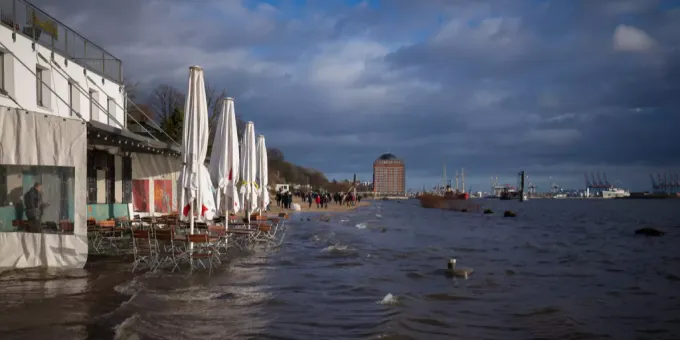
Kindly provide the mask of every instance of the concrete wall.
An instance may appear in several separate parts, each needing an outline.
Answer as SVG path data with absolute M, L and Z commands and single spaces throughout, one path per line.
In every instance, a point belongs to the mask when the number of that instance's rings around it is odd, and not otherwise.
M 3 60 L 4 85 L 7 95 L 0 94 L 0 106 L 19 108 L 34 112 L 64 117 L 74 117 L 69 108 L 69 81 L 74 84 L 73 89 L 72 108 L 87 121 L 94 120 L 113 126 L 120 127 L 115 120 L 125 125 L 124 98 L 124 92 L 122 86 L 91 71 L 84 72 L 84 68 L 75 62 L 69 61 L 62 55 L 55 52 L 52 60 L 52 51 L 37 43 L 32 48 L 32 40 L 20 32 L 16 32 L 16 42 L 12 37 L 12 31 L 4 25 L 0 25 L 0 50 Z M 43 80 L 46 84 L 42 86 L 43 90 L 43 106 L 38 104 L 38 95 L 36 72 L 37 67 L 42 70 Z M 99 103 L 99 107 L 90 104 L 90 91 L 92 91 L 95 104 Z M 107 110 L 115 119 L 110 119 L 106 114 Z

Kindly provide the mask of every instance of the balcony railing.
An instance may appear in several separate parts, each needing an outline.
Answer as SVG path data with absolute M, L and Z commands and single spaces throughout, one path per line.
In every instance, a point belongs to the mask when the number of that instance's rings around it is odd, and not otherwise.
M 77 63 L 85 68 L 119 84 L 123 84 L 123 73 L 121 60 L 115 57 L 35 6 L 24 0 L 0 0 L 0 20 L 1 24 L 45 47 L 64 55 L 70 60 Z

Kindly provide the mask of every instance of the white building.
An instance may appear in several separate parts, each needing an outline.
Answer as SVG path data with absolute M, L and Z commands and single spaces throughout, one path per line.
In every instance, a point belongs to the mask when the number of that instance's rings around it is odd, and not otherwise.
M 172 200 L 179 164 L 178 147 L 127 131 L 126 98 L 121 61 L 32 5 L 22 0 L 0 0 L 0 268 L 47 266 L 80 267 L 86 262 L 88 249 L 86 218 L 101 219 L 176 210 L 176 203 Z M 42 223 L 36 230 L 31 228 L 23 197 L 38 182 L 42 183 L 44 202 L 51 204 L 44 209 Z M 133 205 L 133 188 L 135 184 L 142 192 L 138 204 Z M 154 201 L 154 196 L 163 197 L 164 205 Z

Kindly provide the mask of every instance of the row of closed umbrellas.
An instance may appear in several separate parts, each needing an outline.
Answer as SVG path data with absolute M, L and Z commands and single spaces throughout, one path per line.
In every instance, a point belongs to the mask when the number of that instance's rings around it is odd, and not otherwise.
M 248 215 L 257 209 L 264 210 L 269 205 L 267 154 L 264 135 L 258 136 L 256 144 L 254 125 L 251 121 L 246 124 L 242 144 L 238 144 L 238 136 L 233 98 L 226 98 L 221 101 L 221 109 L 213 141 L 209 168 L 205 166 L 209 140 L 208 109 L 205 89 L 204 70 L 198 66 L 191 66 L 185 108 L 182 144 L 182 166 L 178 180 L 178 189 L 180 193 L 179 205 L 182 209 L 181 219 L 189 219 L 190 233 L 193 233 L 195 215 L 201 220 L 212 220 L 217 213 L 238 212 L 244 208 Z M 195 213 L 197 207 L 201 207 L 200 212 Z

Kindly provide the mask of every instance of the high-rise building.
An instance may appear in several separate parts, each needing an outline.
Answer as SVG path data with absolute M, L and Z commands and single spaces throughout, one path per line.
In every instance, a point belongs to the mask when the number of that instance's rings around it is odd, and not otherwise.
M 385 153 L 376 159 L 373 166 L 373 174 L 374 192 L 383 195 L 405 195 L 405 166 L 402 160 L 399 159 L 394 155 L 390 153 Z

